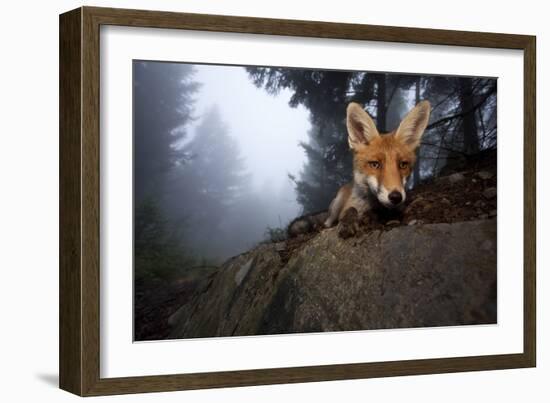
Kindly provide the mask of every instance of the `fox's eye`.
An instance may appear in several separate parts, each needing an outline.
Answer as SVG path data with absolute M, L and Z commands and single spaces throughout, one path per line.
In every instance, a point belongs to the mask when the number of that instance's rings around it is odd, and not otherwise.
M 379 169 L 380 167 L 380 162 L 376 161 L 368 161 L 368 165 L 372 168 L 375 169 Z
M 399 168 L 401 169 L 405 169 L 409 166 L 409 162 L 405 161 L 400 161 L 399 164 Z

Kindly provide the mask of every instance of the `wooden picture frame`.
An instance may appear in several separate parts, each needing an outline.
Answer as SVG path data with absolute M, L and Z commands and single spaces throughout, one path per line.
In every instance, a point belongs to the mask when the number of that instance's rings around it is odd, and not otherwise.
M 535 307 L 536 201 L 535 117 L 536 105 L 536 42 L 534 36 L 318 22 L 102 8 L 82 7 L 60 15 L 60 296 L 60 388 L 82 396 L 102 395 L 318 381 L 532 367 L 536 365 L 536 311 Z M 115 378 L 100 378 L 99 256 L 100 234 L 99 110 L 100 30 L 101 25 L 107 25 L 211 31 L 226 33 L 244 33 L 426 44 L 524 50 L 524 260 L 524 302 L 523 353 L 496 355 L 282 368 Z

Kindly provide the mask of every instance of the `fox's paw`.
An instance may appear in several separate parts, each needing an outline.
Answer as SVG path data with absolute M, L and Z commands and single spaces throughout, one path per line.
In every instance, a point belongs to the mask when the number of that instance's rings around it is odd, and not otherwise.
M 352 237 L 356 235 L 359 229 L 359 216 L 358 212 L 355 208 L 351 207 L 345 212 L 343 216 L 339 221 L 337 231 L 340 238 L 346 239 Z

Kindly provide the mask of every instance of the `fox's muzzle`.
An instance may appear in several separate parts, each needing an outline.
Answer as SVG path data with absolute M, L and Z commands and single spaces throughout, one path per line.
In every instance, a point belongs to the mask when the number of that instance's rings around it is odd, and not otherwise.
M 398 189 L 395 188 L 390 191 L 387 190 L 384 185 L 380 185 L 376 194 L 378 201 L 384 206 L 391 209 L 398 207 L 405 201 L 406 197 L 405 190 L 404 188 Z

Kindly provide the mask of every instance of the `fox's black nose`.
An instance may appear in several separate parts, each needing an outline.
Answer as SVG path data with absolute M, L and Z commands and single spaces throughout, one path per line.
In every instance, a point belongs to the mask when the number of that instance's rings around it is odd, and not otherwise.
M 388 196 L 388 197 L 392 204 L 396 205 L 402 202 L 402 196 L 400 192 L 396 191 L 392 191 Z

